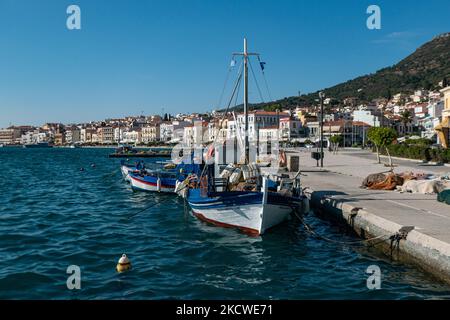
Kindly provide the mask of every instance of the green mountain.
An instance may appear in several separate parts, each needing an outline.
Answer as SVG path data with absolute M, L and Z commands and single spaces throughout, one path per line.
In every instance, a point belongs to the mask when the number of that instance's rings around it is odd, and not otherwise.
M 450 80 L 450 33 L 445 33 L 424 44 L 413 53 L 395 65 L 379 70 L 375 73 L 362 76 L 323 90 L 326 96 L 336 99 L 336 104 L 348 97 L 354 97 L 358 98 L 359 102 L 368 102 L 377 98 L 388 98 L 397 93 L 411 93 L 417 89 L 424 89 L 429 90 L 438 88 L 438 83 L 444 79 Z M 274 110 L 278 108 L 290 108 L 300 105 L 313 105 L 318 97 L 319 91 L 305 95 L 290 97 L 267 103 L 256 104 L 251 107 L 254 109 L 259 109 Z M 240 109 L 242 106 L 236 107 Z

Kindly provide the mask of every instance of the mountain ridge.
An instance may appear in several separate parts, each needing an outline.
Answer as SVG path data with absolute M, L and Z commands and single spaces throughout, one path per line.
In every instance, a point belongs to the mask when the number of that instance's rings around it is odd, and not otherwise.
M 293 96 L 264 103 L 252 104 L 250 109 L 263 109 L 270 110 L 292 108 L 299 106 L 309 106 L 314 104 L 318 98 L 318 92 L 323 91 L 326 97 L 336 99 L 335 103 L 339 104 L 344 99 L 350 97 L 357 98 L 360 103 L 366 103 L 378 98 L 383 98 L 390 99 L 394 94 L 401 93 L 409 94 L 418 89 L 423 89 L 430 90 L 439 88 L 438 83 L 441 81 L 450 80 L 450 31 L 436 36 L 416 49 L 413 53 L 409 55 L 394 65 L 380 69 L 373 73 L 360 76 L 355 78 L 315 92 L 298 96 Z M 242 110 L 242 104 L 233 108 L 235 110 Z

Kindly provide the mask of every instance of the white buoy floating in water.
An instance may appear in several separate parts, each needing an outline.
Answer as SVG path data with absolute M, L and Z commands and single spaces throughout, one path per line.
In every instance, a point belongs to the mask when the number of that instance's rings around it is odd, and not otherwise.
M 116 267 L 117 271 L 118 272 L 120 273 L 131 270 L 131 263 L 129 259 L 126 254 L 123 254 L 121 258 L 120 258 Z

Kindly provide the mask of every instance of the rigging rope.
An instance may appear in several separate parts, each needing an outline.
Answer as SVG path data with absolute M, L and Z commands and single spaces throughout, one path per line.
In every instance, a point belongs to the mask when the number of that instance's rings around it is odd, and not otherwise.
M 251 59 L 248 59 L 251 71 L 252 74 L 258 91 L 260 96 L 261 102 L 264 102 L 264 99 L 258 83 L 251 63 Z
M 243 61 L 241 61 L 240 67 L 239 69 L 238 78 L 237 78 L 233 89 L 232 94 L 228 102 L 227 108 L 224 113 L 220 121 L 219 127 L 219 131 L 220 131 L 224 120 L 229 110 L 236 92 L 239 88 L 240 82 L 242 78 L 243 68 Z M 200 180 L 203 177 L 207 166 L 204 166 L 200 176 Z M 212 145 L 213 144 L 214 146 L 216 142 L 219 135 L 220 134 L 215 135 Z
M 263 77 L 265 84 L 266 89 L 268 93 L 270 100 L 271 101 L 273 101 L 268 85 L 264 70 L 261 70 L 262 72 Z M 261 61 L 259 56 L 257 56 L 259 62 L 261 65 Z
M 219 109 L 221 105 L 226 88 L 229 78 L 231 71 L 234 67 L 235 66 L 230 66 L 229 65 L 228 70 L 225 80 L 223 88 L 220 96 L 219 101 L 217 105 L 217 109 Z

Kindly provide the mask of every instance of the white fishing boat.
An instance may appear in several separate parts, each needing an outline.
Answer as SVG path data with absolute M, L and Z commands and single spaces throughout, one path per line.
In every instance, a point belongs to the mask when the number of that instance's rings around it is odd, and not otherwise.
M 177 177 L 175 173 L 167 172 L 156 171 L 152 171 L 147 173 L 129 173 L 130 182 L 133 190 L 141 191 L 154 192 L 170 193 L 174 193 L 177 181 Z
M 212 165 L 206 166 L 210 169 L 203 172 L 197 183 L 197 187 L 188 189 L 187 200 L 192 210 L 193 215 L 202 220 L 220 227 L 236 228 L 252 236 L 258 236 L 263 234 L 269 229 L 281 223 L 289 218 L 292 212 L 303 214 L 307 207 L 307 200 L 301 191 L 300 176 L 299 172 L 292 179 L 271 175 L 263 174 L 257 164 L 249 162 L 248 117 L 248 60 L 250 55 L 258 55 L 247 51 L 247 42 L 244 38 L 244 51 L 240 54 L 243 58 L 244 94 L 245 138 L 244 146 L 245 154 L 244 164 L 233 164 L 241 172 L 247 172 L 247 177 L 238 175 L 234 172 L 230 174 L 222 172 L 220 176 L 222 183 L 218 185 L 219 178 Z M 240 190 L 229 188 L 234 182 L 229 180 L 241 181 L 246 186 Z
M 130 164 L 125 162 L 126 161 L 121 161 L 121 171 L 123 178 L 126 182 L 131 182 L 130 173 L 138 173 L 142 170 L 145 170 L 145 164 L 141 161 L 138 162 L 134 164 Z

